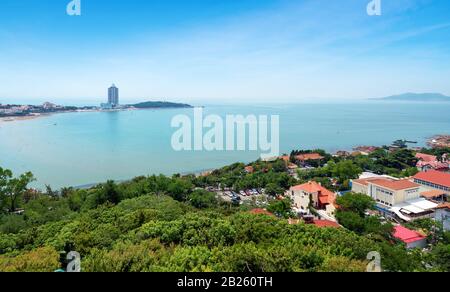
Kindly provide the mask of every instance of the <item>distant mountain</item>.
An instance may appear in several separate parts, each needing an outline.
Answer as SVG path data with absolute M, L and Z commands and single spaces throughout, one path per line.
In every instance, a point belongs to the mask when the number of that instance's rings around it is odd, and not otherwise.
M 152 108 L 191 108 L 192 106 L 187 104 L 177 103 L 168 102 L 154 101 L 147 101 L 149 102 L 145 102 L 129 105 L 137 108 L 141 109 Z
M 436 93 L 424 93 L 420 94 L 416 93 L 405 93 L 407 94 L 396 95 L 380 98 L 372 98 L 371 100 L 395 101 L 434 101 L 434 102 L 438 101 L 443 102 L 441 101 L 446 101 L 450 102 L 450 97 L 442 94 Z

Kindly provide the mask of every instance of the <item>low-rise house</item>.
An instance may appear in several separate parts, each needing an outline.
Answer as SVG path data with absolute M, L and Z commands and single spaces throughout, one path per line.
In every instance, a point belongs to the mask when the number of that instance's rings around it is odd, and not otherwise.
M 369 172 L 363 172 L 359 177 L 358 179 L 352 180 L 351 179 L 351 184 L 352 192 L 357 193 L 369 194 L 368 188 L 370 180 L 371 181 L 372 181 L 380 179 L 387 179 L 393 181 L 397 180 L 399 179 L 386 175 L 380 175 Z
M 399 219 L 405 222 L 408 222 L 420 219 L 433 218 L 435 215 L 436 208 L 438 207 L 438 204 L 434 202 L 421 198 L 417 199 L 403 202 L 394 206 L 389 210 L 395 218 Z
M 369 155 L 379 149 L 379 147 L 371 146 L 359 146 L 353 149 L 354 150 L 362 155 Z
M 438 204 L 421 197 L 420 185 L 408 180 L 395 180 L 387 178 L 381 178 L 373 177 L 371 178 L 361 179 L 352 181 L 352 191 L 366 194 L 374 199 L 377 204 L 376 209 L 384 216 L 407 222 L 424 218 L 431 218 L 434 216 L 435 210 Z
M 326 220 L 314 220 L 313 223 L 316 227 L 323 228 L 340 228 L 341 226 L 337 223 L 332 221 Z
M 245 168 L 245 172 L 250 174 L 254 172 L 254 170 L 253 166 L 246 166 Z
M 420 193 L 421 197 L 422 197 L 431 201 L 439 203 L 443 203 L 446 202 L 447 198 L 447 196 L 445 192 L 440 190 L 428 190 L 430 191 L 425 191 Z
M 443 161 L 439 161 L 437 157 L 437 156 L 426 154 L 421 153 L 417 153 L 415 157 L 419 160 L 416 166 L 420 171 L 424 171 L 433 170 L 445 172 L 449 171 L 449 164 L 446 160 L 446 156 L 445 155 Z
M 302 154 L 295 156 L 295 159 L 300 162 L 307 162 L 313 160 L 321 160 L 325 158 L 318 153 L 308 153 L 306 154 Z
M 351 153 L 347 151 L 341 150 L 342 151 L 337 151 L 335 155 L 337 157 L 339 157 L 346 158 L 351 156 Z
M 424 191 L 429 190 L 436 190 L 443 191 L 445 194 L 450 195 L 450 173 L 448 173 L 432 170 L 421 172 L 413 176 L 413 181 L 418 184 L 421 185 Z
M 403 203 L 403 202 L 420 198 L 420 187 L 419 185 L 408 180 L 399 180 L 395 181 L 387 179 L 376 179 L 368 182 L 368 195 L 372 197 L 376 202 L 384 207 L 392 207 L 397 204 Z
M 450 231 L 450 203 L 446 202 L 441 204 L 437 207 L 435 217 L 436 221 L 441 222 L 443 225 L 445 231 Z
M 294 202 L 294 207 L 300 212 L 305 213 L 309 213 L 309 206 L 317 210 L 324 210 L 329 217 L 333 217 L 336 210 L 335 202 L 336 198 L 336 194 L 322 186 L 321 184 L 313 181 L 292 187 L 289 189 L 288 194 Z
M 427 241 L 426 237 L 419 233 L 399 225 L 399 226 L 394 227 L 394 232 L 393 236 L 398 240 L 404 243 L 408 249 L 421 248 L 425 248 L 427 245 Z
M 256 215 L 265 215 L 273 217 L 274 217 L 276 216 L 272 213 L 264 209 L 258 208 L 256 209 L 254 209 L 248 212 L 251 214 Z
M 366 194 L 371 197 L 383 208 L 388 208 L 400 203 L 410 200 L 420 198 L 420 185 L 414 183 L 408 180 L 393 180 L 388 178 L 378 177 L 368 177 L 370 178 L 352 180 L 352 191 L 356 193 L 361 193 Z

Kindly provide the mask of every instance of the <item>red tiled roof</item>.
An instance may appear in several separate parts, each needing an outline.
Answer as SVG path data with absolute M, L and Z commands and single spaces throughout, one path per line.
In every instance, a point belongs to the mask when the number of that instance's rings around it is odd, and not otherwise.
M 319 193 L 319 200 L 321 204 L 333 204 L 336 198 L 335 194 L 331 191 L 322 186 L 318 183 L 314 181 L 310 181 L 310 182 L 300 185 L 295 186 L 290 189 L 292 191 L 303 191 L 310 194 L 315 193 Z
M 394 228 L 394 237 L 400 240 L 405 243 L 410 243 L 422 240 L 426 238 L 417 232 L 406 228 L 402 226 L 397 226 L 395 227 Z
M 372 178 L 358 179 L 352 180 L 353 183 L 357 183 L 363 185 L 368 186 L 368 183 L 374 181 L 380 180 L 384 180 L 393 181 L 389 179 L 385 179 L 380 177 L 370 177 Z
M 273 214 L 266 210 L 262 209 L 254 209 L 248 212 L 255 215 L 263 215 L 274 216 Z
M 439 197 L 445 194 L 445 192 L 437 190 L 432 190 L 430 191 L 422 192 L 421 195 L 422 196 L 426 198 L 432 199 L 433 198 Z
M 432 170 L 425 172 L 421 172 L 414 176 L 414 179 L 425 181 L 450 188 L 450 174 L 433 170 Z
M 420 187 L 421 186 L 408 180 L 401 180 L 397 181 L 382 179 L 380 179 L 378 180 L 371 181 L 372 184 L 387 188 L 393 190 L 397 191 L 402 190 Z
M 317 153 L 311 153 L 307 154 L 301 154 L 296 156 L 296 159 L 300 161 L 315 160 L 319 160 L 324 158 L 324 157 Z
M 289 162 L 290 160 L 290 156 L 286 155 L 285 156 L 281 156 L 280 159 L 284 160 L 285 162 Z
M 444 203 L 438 206 L 437 208 L 440 209 L 450 209 L 450 203 L 446 202 L 447 203 Z
M 324 228 L 325 227 L 336 228 L 340 228 L 340 225 L 337 223 L 332 221 L 326 220 L 314 220 L 314 225 L 318 227 Z
M 437 157 L 436 156 L 422 153 L 417 153 L 415 157 L 422 161 L 426 162 L 430 162 L 437 161 Z
M 254 172 L 254 168 L 251 166 L 247 166 L 246 168 L 245 166 L 245 171 L 250 173 Z
M 449 164 L 444 162 L 434 161 L 419 161 L 416 166 L 419 168 L 422 168 L 428 166 L 435 170 L 444 170 L 449 169 Z

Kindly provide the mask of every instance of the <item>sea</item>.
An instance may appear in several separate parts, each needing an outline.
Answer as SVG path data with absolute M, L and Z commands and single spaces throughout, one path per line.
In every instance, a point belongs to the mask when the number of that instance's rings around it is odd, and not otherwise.
M 136 176 L 157 174 L 198 173 L 238 162 L 250 162 L 258 159 L 261 153 L 257 151 L 175 151 L 170 143 L 177 128 L 171 127 L 171 120 L 178 115 L 193 116 L 193 108 L 183 109 L 155 109 L 109 112 L 80 112 L 55 114 L 27 120 L 18 120 L 7 122 L 0 122 L 0 167 L 10 169 L 17 175 L 31 170 L 37 180 L 32 185 L 41 189 L 48 185 L 55 189 L 65 186 L 84 186 L 103 182 L 107 180 L 124 181 Z M 417 142 L 414 147 L 425 146 L 428 139 L 436 134 L 450 134 L 450 103 L 417 103 L 378 101 L 360 101 L 362 102 L 285 104 L 281 105 L 204 105 L 203 115 L 216 115 L 224 118 L 229 115 L 279 116 L 280 142 L 280 154 L 287 153 L 294 149 L 324 149 L 330 152 L 341 150 L 350 150 L 356 146 L 365 145 L 383 146 L 391 144 L 394 140 L 403 139 Z

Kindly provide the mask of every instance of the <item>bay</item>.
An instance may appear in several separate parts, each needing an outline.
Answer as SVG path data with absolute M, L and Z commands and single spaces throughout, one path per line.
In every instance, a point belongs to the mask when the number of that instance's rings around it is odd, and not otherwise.
M 37 179 L 33 186 L 40 188 L 48 184 L 55 188 L 66 186 L 77 186 L 106 181 L 107 179 L 124 180 L 141 175 L 199 172 L 227 165 L 238 161 L 249 162 L 258 159 L 260 153 L 253 151 L 174 151 L 171 146 L 171 137 L 176 129 L 171 128 L 171 120 L 175 115 L 182 114 L 192 116 L 194 109 L 165 109 L 161 110 L 143 110 L 112 112 L 91 112 L 56 114 L 35 119 L 0 123 L 0 167 L 12 169 L 16 174 L 31 170 Z M 215 114 L 224 117 L 229 114 L 256 115 L 280 115 L 280 147 L 282 153 L 287 153 L 294 149 L 308 149 L 321 148 L 331 152 L 353 148 L 359 145 L 387 145 L 398 139 L 405 139 L 419 142 L 418 146 L 424 146 L 428 138 L 436 134 L 450 133 L 450 103 L 413 103 L 368 101 L 352 103 L 311 103 L 284 105 L 209 105 L 204 108 L 204 115 Z

